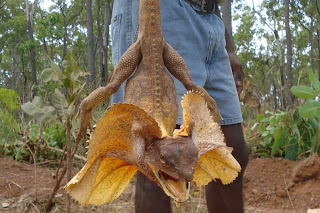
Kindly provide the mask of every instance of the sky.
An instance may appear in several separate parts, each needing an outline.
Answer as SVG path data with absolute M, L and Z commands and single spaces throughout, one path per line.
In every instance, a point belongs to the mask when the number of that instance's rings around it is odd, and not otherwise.
M 254 0 L 255 4 L 254 2 L 255 6 L 255 7 L 261 4 L 263 0 Z M 244 2 L 250 6 L 251 8 L 252 6 L 252 0 L 245 0 Z
M 48 8 L 53 4 L 51 0 L 40 0 L 41 9 L 42 8 Z M 244 2 L 247 4 L 251 7 L 252 7 L 252 1 L 255 1 L 255 6 L 257 6 L 261 4 L 263 0 L 245 0 Z M 35 0 L 31 1 L 34 2 L 34 1 Z
M 39 7 L 47 9 L 48 10 L 50 6 L 54 4 L 51 0 L 40 0 L 39 2 L 41 6 Z M 263 0 L 248 0 L 244 0 L 244 3 L 251 7 L 253 6 L 252 1 L 254 1 L 255 6 L 256 8 L 261 4 Z M 233 31 L 235 31 L 237 30 L 237 25 L 238 25 L 240 24 L 236 21 L 234 21 L 232 25 L 233 25 Z M 34 3 L 34 0 L 30 0 L 33 1 Z M 234 33 L 236 32 L 232 32 Z

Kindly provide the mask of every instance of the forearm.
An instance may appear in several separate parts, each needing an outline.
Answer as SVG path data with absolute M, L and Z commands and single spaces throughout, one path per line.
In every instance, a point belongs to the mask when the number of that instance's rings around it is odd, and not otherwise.
M 232 42 L 232 39 L 226 28 L 225 29 L 225 37 L 226 45 L 225 47 L 228 53 L 229 59 L 233 74 L 235 82 L 237 89 L 239 95 L 242 90 L 243 85 L 243 81 L 244 73 L 243 72 L 241 63 L 235 53 Z M 216 8 L 215 13 L 221 20 L 221 18 L 219 8 Z

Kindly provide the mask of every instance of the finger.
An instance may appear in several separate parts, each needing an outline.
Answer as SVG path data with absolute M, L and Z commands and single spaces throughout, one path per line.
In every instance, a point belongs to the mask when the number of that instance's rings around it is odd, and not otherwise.
M 243 89 L 242 85 L 240 86 L 235 87 L 237 88 L 237 92 L 239 96 L 240 94 L 241 93 Z

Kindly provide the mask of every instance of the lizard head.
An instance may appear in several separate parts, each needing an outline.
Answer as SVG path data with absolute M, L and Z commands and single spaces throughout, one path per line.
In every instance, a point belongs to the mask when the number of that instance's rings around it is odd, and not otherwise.
M 180 136 L 176 136 L 172 137 L 168 136 L 163 138 L 153 140 L 153 146 L 149 146 L 147 149 L 145 161 L 148 164 L 152 171 L 152 178 L 164 191 L 167 195 L 171 197 L 177 202 L 183 202 L 188 199 L 190 182 L 193 178 L 193 174 L 198 157 L 198 149 L 192 137 Z

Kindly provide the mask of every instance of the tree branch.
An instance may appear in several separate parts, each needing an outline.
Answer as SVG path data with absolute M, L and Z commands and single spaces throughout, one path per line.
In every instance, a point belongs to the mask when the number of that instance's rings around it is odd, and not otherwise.
M 275 28 L 274 30 L 263 18 L 262 14 L 255 9 L 254 4 L 254 0 L 252 0 L 252 2 L 253 8 L 252 8 L 254 12 L 258 14 L 258 15 L 265 25 L 266 25 L 274 32 L 275 32 Z
M 53 151 L 56 151 L 66 154 L 66 151 L 65 151 L 61 149 L 48 146 L 47 148 Z M 74 154 L 74 157 L 80 160 L 85 161 L 87 160 L 85 157 L 77 155 L 78 154 Z
M 6 1 L 1 5 L 0 6 L 0 10 L 6 5 L 7 1 Z
M 291 1 L 291 6 L 294 10 L 294 11 L 298 17 L 302 16 L 302 14 L 298 12 L 298 11 L 295 4 L 294 5 L 294 1 Z M 310 30 L 302 23 L 300 18 L 298 18 L 298 21 L 301 26 L 306 30 L 309 32 L 310 35 Z

